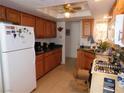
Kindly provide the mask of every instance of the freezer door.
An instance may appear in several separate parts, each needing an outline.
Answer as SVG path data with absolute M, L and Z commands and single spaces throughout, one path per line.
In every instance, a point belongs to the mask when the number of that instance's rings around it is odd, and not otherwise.
M 7 25 L 3 24 L 1 25 L 0 26 L 0 36 L 1 44 L 2 52 L 6 52 L 11 51 L 22 49 L 34 47 L 34 41 L 35 43 L 34 36 L 34 29 L 31 27 L 20 26 L 14 25 Z
M 2 59 L 3 73 L 4 81 L 3 79 L 4 83 L 4 92 L 7 93 L 29 93 L 34 89 L 36 88 L 36 82 L 35 65 L 35 55 L 34 50 L 32 47 L 31 49 L 27 49 L 14 52 L 2 53 Z

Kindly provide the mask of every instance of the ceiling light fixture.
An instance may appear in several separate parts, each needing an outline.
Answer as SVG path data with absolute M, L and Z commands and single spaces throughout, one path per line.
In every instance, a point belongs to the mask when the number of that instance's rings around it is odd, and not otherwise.
M 69 12 L 65 12 L 65 14 L 64 12 L 65 18 L 70 18 L 70 13 Z

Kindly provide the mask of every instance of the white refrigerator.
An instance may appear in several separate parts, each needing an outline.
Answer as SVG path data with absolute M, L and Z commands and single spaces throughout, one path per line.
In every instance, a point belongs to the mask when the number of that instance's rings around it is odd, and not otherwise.
M 1 53 L 0 51 L 1 59 L 1 64 L 2 70 L 1 68 L 2 75 L 2 79 L 3 83 L 1 87 L 1 90 L 3 90 L 3 93 L 29 93 L 35 89 L 36 87 L 36 82 L 35 65 L 35 59 L 34 42 L 35 42 L 34 35 L 34 30 L 32 27 L 28 27 L 15 25 L 5 24 L 1 23 L 0 26 L 0 41 Z
M 115 30 L 114 43 L 120 45 L 122 47 L 124 47 L 124 14 L 119 14 L 121 15 L 117 15 L 115 19 Z

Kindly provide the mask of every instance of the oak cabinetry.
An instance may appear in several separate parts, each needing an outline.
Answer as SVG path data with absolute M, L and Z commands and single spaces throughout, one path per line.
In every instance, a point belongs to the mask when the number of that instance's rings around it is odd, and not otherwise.
M 5 7 L 0 5 L 0 21 L 5 21 L 6 19 L 5 11 Z
M 113 18 L 108 21 L 110 22 L 114 20 L 116 15 L 120 14 L 124 14 L 124 1 L 122 0 L 115 0 L 115 2 L 112 7 L 109 13 L 109 16 L 113 16 L 111 17 Z
M 44 54 L 40 54 L 42 55 L 37 55 L 36 58 L 36 78 L 38 79 L 44 75 Z
M 44 33 L 44 37 L 49 38 L 56 37 L 56 23 L 51 21 L 45 20 L 45 30 L 44 28 L 45 32 Z
M 90 69 L 91 65 L 91 64 L 95 58 L 95 55 L 93 53 L 85 52 L 87 51 L 78 50 L 77 55 L 77 68 L 88 70 Z
M 51 37 L 56 37 L 56 23 L 55 22 L 51 22 Z
M 51 52 L 45 53 L 45 59 L 44 57 L 45 61 L 45 73 L 49 72 L 53 67 L 53 51 L 49 51 Z
M 9 23 L 10 22 L 17 24 L 20 24 L 20 19 L 21 15 L 20 17 L 20 12 L 13 9 L 7 8 L 6 11 L 6 19 Z
M 23 13 L 21 13 L 21 25 L 34 27 L 35 30 L 35 16 L 29 14 Z
M 49 21 L 45 20 L 45 31 L 44 35 L 46 38 L 50 38 L 51 32 L 51 25 Z
M 49 72 L 50 70 L 54 68 L 61 63 L 62 57 L 62 48 L 57 48 L 59 49 L 56 49 L 52 51 L 45 53 L 44 61 L 45 59 L 44 63 L 45 61 L 45 73 Z
M 56 37 L 56 23 L 51 21 L 45 20 L 40 18 L 36 18 L 36 33 L 35 31 L 36 35 L 36 38 L 49 38 Z
M 91 68 L 91 64 L 95 58 L 94 54 L 93 54 L 86 52 L 85 51 L 84 56 L 85 60 L 84 69 L 89 70 Z
M 79 50 L 77 52 L 77 65 L 76 63 L 77 66 L 76 67 L 81 69 L 85 68 L 84 65 L 85 60 L 84 59 L 84 52 Z
M 44 38 L 45 27 L 43 26 L 45 26 L 44 23 L 45 23 L 44 19 L 38 18 L 37 16 L 36 21 L 36 31 L 35 32 L 36 38 Z
M 61 64 L 62 56 L 62 48 L 60 48 L 56 50 L 55 55 L 55 59 L 54 57 L 55 61 L 55 65 L 57 65 Z
M 35 33 L 36 38 L 51 38 L 56 37 L 56 22 L 48 20 L 43 19 L 39 17 L 36 18 L 35 16 L 31 15 L 26 13 L 20 12 L 16 10 L 2 6 L 0 4 L 0 21 L 4 21 L 11 22 L 15 24 L 20 24 L 18 25 L 22 24 L 21 25 L 34 27 Z
M 115 14 L 123 14 L 124 12 L 124 1 L 122 0 L 117 0 L 117 4 L 116 5 L 114 13 L 115 11 Z
M 83 19 L 82 22 L 82 29 L 83 27 L 82 31 L 82 35 L 83 37 L 87 37 L 91 35 L 92 35 L 93 31 L 94 24 L 94 20 L 92 19 Z
M 38 79 L 51 70 L 61 63 L 62 57 L 62 48 L 58 48 L 56 49 L 55 49 L 45 53 L 37 55 L 36 58 L 36 78 Z

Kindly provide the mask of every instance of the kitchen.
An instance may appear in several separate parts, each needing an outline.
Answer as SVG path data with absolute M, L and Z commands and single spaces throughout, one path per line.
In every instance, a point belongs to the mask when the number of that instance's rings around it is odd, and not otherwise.
M 17 0 L 11 1 L 13 0 L 2 0 L 0 3 L 0 20 L 2 24 L 12 25 L 22 25 L 19 27 L 17 27 L 17 32 L 20 33 L 15 35 L 14 29 L 15 28 L 11 27 L 12 34 L 15 39 L 12 39 L 12 41 L 7 40 L 6 42 L 13 42 L 11 45 L 15 49 L 22 46 L 17 45 L 16 47 L 16 43 L 20 44 L 18 41 L 14 44 L 14 40 L 19 37 L 25 40 L 25 48 L 29 48 L 28 43 L 28 41 L 32 43 L 30 47 L 35 48 L 35 54 L 36 55 L 32 55 L 28 56 L 24 53 L 22 55 L 18 54 L 20 58 L 16 55 L 13 57 L 18 57 L 21 61 L 22 56 L 27 56 L 23 58 L 22 59 L 29 59 L 29 57 L 32 62 L 35 58 L 35 62 L 31 65 L 34 65 L 30 72 L 27 65 L 27 67 L 20 64 L 20 66 L 17 66 L 15 70 L 20 71 L 20 73 L 16 73 L 16 76 L 21 76 L 16 79 L 14 74 L 10 77 L 15 79 L 10 80 L 14 82 L 20 85 L 16 86 L 8 82 L 6 82 L 5 78 L 9 80 L 10 79 L 8 77 L 0 78 L 0 83 L 4 85 L 0 85 L 0 93 L 27 93 L 34 91 L 34 93 L 51 93 L 55 92 L 60 93 L 64 90 L 68 93 L 79 93 L 86 92 L 90 91 L 90 93 L 122 93 L 123 87 L 121 92 L 117 92 L 113 88 L 112 92 L 103 92 L 103 86 L 101 86 L 101 90 L 95 91 L 96 87 L 93 87 L 95 83 L 94 72 L 90 66 L 93 61 L 93 68 L 96 60 L 97 56 L 92 50 L 96 44 L 101 44 L 100 40 L 104 41 L 108 41 L 113 44 L 113 42 L 123 47 L 123 30 L 118 32 L 114 32 L 115 30 L 117 31 L 123 27 L 123 22 L 122 20 L 124 16 L 120 17 L 116 15 L 124 14 L 124 0 L 106 0 L 108 1 L 102 0 L 60 0 L 62 1 L 56 0 L 51 1 L 47 0 L 45 1 L 35 0 L 20 0 L 22 1 Z M 78 78 L 73 75 L 76 69 L 85 71 L 80 74 L 88 73 L 90 69 L 92 74 L 91 88 L 82 89 L 78 89 L 78 84 L 77 85 L 75 79 Z M 22 32 L 32 33 L 30 27 L 34 27 L 35 41 L 33 35 L 31 40 L 26 39 L 25 34 L 23 36 L 19 29 L 23 29 Z M 1 54 L 6 52 L 1 43 Z M 32 73 L 33 81 L 29 81 L 32 79 L 26 73 Z M 30 88 L 24 92 L 23 90 L 15 90 L 17 89 L 25 88 Z M 31 87 L 30 84 L 26 84 L 26 82 L 32 82 L 32 90 L 29 86 Z M 23 81 L 22 85 L 14 80 Z M 86 84 L 79 86 L 80 88 L 88 86 Z M 21 67 L 27 72 L 24 72 L 19 69 L 17 69 Z M 1 42 L 5 42 L 6 38 L 2 39 L 1 37 Z M 9 64 L 7 69 L 2 67 L 5 71 L 9 68 Z M 119 81 L 115 81 L 116 86 Z M 7 32 L 9 36 L 11 32 Z M 33 54 L 34 53 L 34 49 L 32 49 Z M 53 87 L 52 83 L 56 85 Z M 118 37 L 120 41 L 118 43 Z M 9 30 L 10 28 L 5 28 Z M 97 49 L 96 49 L 98 51 L 102 51 Z M 78 75 L 78 72 L 75 74 Z M 37 79 L 37 81 L 33 79 Z M 69 85 L 71 81 L 71 85 Z M 107 91 L 112 89 L 108 89 Z M 14 66 L 11 67 L 15 68 Z M 115 21 L 118 20 L 118 22 Z M 114 78 L 117 79 L 117 77 Z M 87 78 L 84 79 L 87 80 Z M 11 51 L 6 51 L 9 52 Z M 18 91 L 14 92 L 13 91 Z

